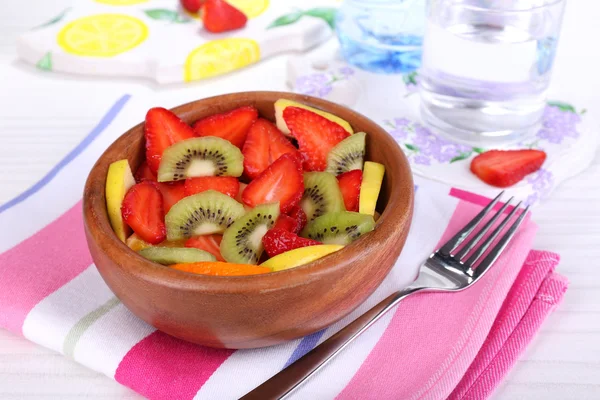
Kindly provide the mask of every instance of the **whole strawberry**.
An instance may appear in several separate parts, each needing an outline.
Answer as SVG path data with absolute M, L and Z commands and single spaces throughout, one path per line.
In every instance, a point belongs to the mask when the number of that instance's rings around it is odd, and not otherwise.
M 215 33 L 219 33 L 243 28 L 247 22 L 247 18 L 245 14 L 225 1 L 223 0 L 206 0 L 203 6 L 202 13 L 202 17 L 205 29 L 210 32 Z
M 202 6 L 205 1 L 206 0 L 180 0 L 180 2 L 183 8 L 187 11 L 191 13 L 198 13 Z

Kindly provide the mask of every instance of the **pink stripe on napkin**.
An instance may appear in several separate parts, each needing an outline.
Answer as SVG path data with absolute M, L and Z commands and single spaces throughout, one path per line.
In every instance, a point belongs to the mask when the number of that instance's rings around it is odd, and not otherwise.
M 448 398 L 453 400 L 464 399 L 478 400 L 488 397 L 512 367 L 522 352 L 530 342 L 547 316 L 561 300 L 568 286 L 566 278 L 552 272 L 559 261 L 557 254 L 538 251 L 532 251 L 508 296 L 493 326 L 490 334 L 472 364 L 459 384 Z
M 91 264 L 92 260 L 88 250 L 83 227 L 81 202 L 79 202 L 57 219 L 32 236 L 11 249 L 0 255 L 0 322 L 0 326 L 15 333 L 22 334 L 22 326 L 27 315 L 36 304 L 75 277 Z
M 487 336 L 496 316 L 530 249 L 536 230 L 536 225 L 528 220 L 507 249 L 494 266 L 479 283 L 468 290 L 456 293 L 418 294 L 408 298 L 400 304 L 384 334 L 353 378 L 340 394 L 338 399 L 380 399 L 391 398 L 414 399 L 418 398 L 435 399 L 447 398 L 470 365 Z M 440 242 L 445 242 L 481 210 L 480 206 L 464 201 L 460 201 Z
M 193 399 L 198 391 L 222 363 L 232 354 L 235 350 L 208 348 L 180 340 L 158 331 L 156 331 L 138 343 L 129 351 L 121 362 L 115 374 L 115 380 L 122 384 L 151 399 Z

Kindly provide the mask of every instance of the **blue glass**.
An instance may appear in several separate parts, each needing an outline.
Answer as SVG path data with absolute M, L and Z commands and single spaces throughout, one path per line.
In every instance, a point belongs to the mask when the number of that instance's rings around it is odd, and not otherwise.
M 378 73 L 405 73 L 414 71 L 420 67 L 422 42 L 425 25 L 425 0 L 345 0 L 336 16 L 336 31 L 344 58 L 350 63 L 362 69 Z

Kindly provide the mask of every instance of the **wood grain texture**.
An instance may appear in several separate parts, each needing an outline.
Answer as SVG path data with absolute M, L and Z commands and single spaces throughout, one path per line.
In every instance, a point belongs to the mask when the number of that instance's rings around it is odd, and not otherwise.
M 134 171 L 145 157 L 145 142 L 142 123 L 131 129 L 113 143 L 95 164 L 87 180 L 83 200 L 84 220 L 89 247 L 96 266 L 109 287 L 134 314 L 155 327 L 178 338 L 213 347 L 250 348 L 272 345 L 314 333 L 346 316 L 359 305 L 376 289 L 394 264 L 408 235 L 413 206 L 414 186 L 408 161 L 395 141 L 384 129 L 365 117 L 345 107 L 316 98 L 284 92 L 245 92 L 207 98 L 177 107 L 172 110 L 189 124 L 208 116 L 249 105 L 256 107 L 262 117 L 274 121 L 274 101 L 286 98 L 332 113 L 349 122 L 355 131 L 368 132 L 366 159 L 382 163 L 387 168 L 377 208 L 381 215 L 374 230 L 337 252 L 308 264 L 288 270 L 255 276 L 227 277 L 198 275 L 170 269 L 148 261 L 124 245 L 112 231 L 107 215 L 104 195 L 107 169 L 112 162 L 127 158 Z

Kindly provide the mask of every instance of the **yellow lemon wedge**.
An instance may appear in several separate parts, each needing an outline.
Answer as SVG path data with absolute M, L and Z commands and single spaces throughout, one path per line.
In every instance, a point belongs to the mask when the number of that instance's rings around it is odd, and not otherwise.
M 125 242 L 129 229 L 123 220 L 121 212 L 121 206 L 126 193 L 135 184 L 135 180 L 133 176 L 127 159 L 123 159 L 112 163 L 109 167 L 106 181 L 105 194 L 108 214 L 111 225 L 115 233 L 119 239 Z
M 359 213 L 373 215 L 375 214 L 375 209 L 379 195 L 385 170 L 384 165 L 374 162 L 368 161 L 364 163 L 362 183 L 361 183 L 359 199 Z
M 148 35 L 148 28 L 141 20 L 127 15 L 117 14 L 100 14 L 77 19 L 64 26 L 58 33 L 57 42 L 64 51 L 70 54 L 87 57 L 112 57 L 132 49 L 147 39 Z
M 213 40 L 202 45 L 192 51 L 188 56 L 185 62 L 184 69 L 184 81 L 192 81 L 207 78 L 226 73 L 246 66 L 256 62 L 260 59 L 260 48 L 258 44 L 255 40 L 243 38 L 228 38 Z
M 260 265 L 264 267 L 268 267 L 274 271 L 279 271 L 288 269 L 309 263 L 343 248 L 343 245 L 317 245 L 313 246 L 310 246 L 294 249 L 280 254 L 271 258 Z
M 283 118 L 283 113 L 284 109 L 290 106 L 306 109 L 324 117 L 331 121 L 336 123 L 343 127 L 349 134 L 353 134 L 354 132 L 352 128 L 348 122 L 330 113 L 287 99 L 279 99 L 274 103 L 275 111 L 276 125 L 285 135 L 291 136 L 291 132 Z

